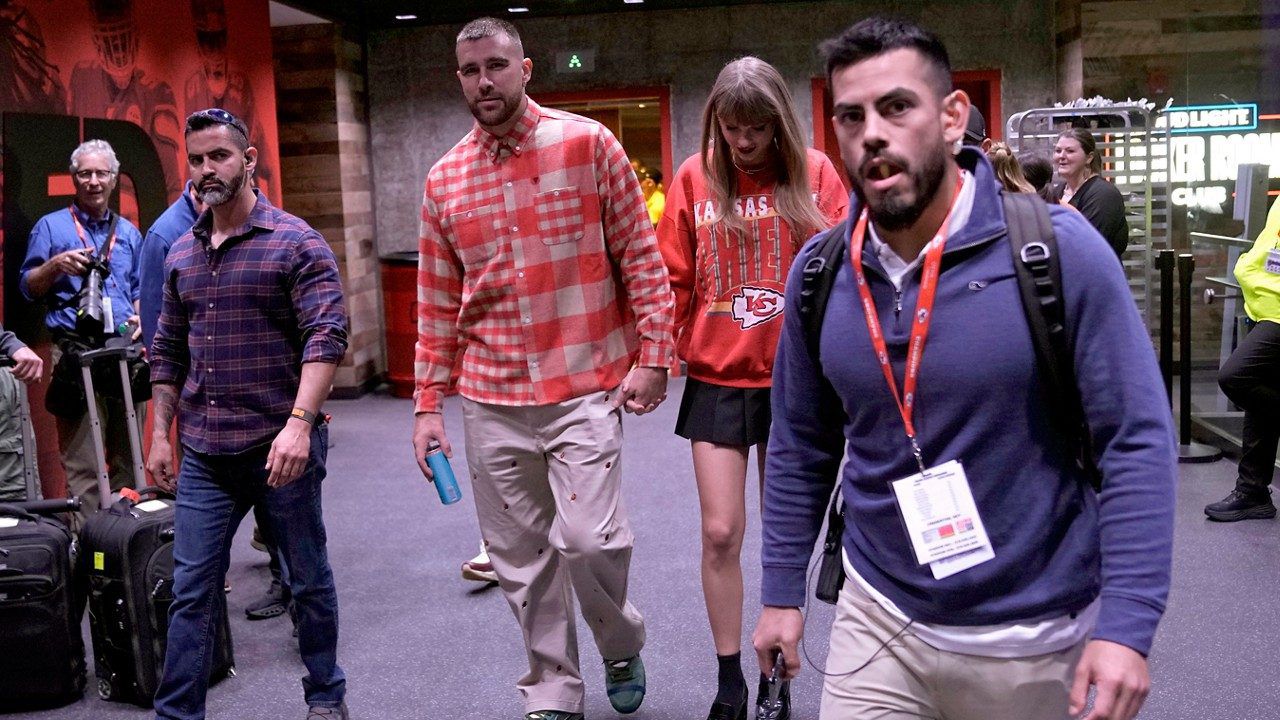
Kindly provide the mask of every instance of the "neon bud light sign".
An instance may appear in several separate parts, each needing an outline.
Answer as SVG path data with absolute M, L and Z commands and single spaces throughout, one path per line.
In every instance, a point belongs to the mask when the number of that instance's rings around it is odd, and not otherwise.
M 1163 182 L 1166 169 L 1173 186 L 1171 200 L 1177 206 L 1194 206 L 1214 212 L 1223 212 L 1234 186 L 1240 164 L 1263 163 L 1270 165 L 1270 178 L 1280 178 L 1280 115 L 1261 116 L 1256 103 L 1237 103 L 1226 105 L 1199 105 L 1167 108 L 1157 119 L 1157 128 L 1169 127 L 1170 136 L 1168 163 L 1155 156 L 1151 165 L 1153 182 Z M 1130 162 L 1130 170 L 1138 170 L 1140 164 L 1136 158 Z M 1164 154 L 1157 145 L 1156 154 Z

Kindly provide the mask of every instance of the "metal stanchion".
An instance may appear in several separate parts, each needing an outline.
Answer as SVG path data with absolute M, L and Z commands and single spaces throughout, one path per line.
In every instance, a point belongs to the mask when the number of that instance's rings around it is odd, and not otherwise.
M 1180 351 L 1179 414 L 1179 461 L 1200 463 L 1216 461 L 1223 454 L 1217 448 L 1191 441 L 1191 303 L 1192 283 L 1195 263 L 1193 254 L 1185 253 L 1177 256 L 1177 268 L 1179 277 L 1180 295 L 1179 310 L 1180 330 L 1179 347 Z
M 1173 367 L 1174 279 L 1175 251 L 1171 249 L 1161 249 L 1155 263 L 1160 273 L 1160 317 L 1159 340 L 1159 363 L 1168 401 L 1172 407 L 1173 395 L 1172 389 Z

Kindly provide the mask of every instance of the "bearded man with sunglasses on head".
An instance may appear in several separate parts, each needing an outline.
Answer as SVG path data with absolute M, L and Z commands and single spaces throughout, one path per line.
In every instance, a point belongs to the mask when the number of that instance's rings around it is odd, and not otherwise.
M 259 153 L 250 144 L 243 122 L 217 107 L 189 115 L 185 130 L 188 167 L 201 202 L 210 207 L 172 247 L 165 263 L 163 308 L 152 348 L 152 376 L 156 415 L 148 467 L 163 488 L 177 493 L 174 592 L 163 677 L 154 704 L 160 720 L 202 720 L 216 623 L 231 540 L 240 521 L 255 504 L 264 503 L 277 537 L 296 611 L 300 654 L 309 674 L 302 679 L 310 719 L 347 720 L 344 673 L 336 663 L 337 607 L 335 586 L 326 551 L 320 485 L 325 475 L 328 433 L 321 407 L 347 346 L 346 316 L 336 260 L 324 239 L 301 219 L 275 208 L 250 182 Z M 168 431 L 176 414 L 184 452 L 181 473 L 175 474 Z

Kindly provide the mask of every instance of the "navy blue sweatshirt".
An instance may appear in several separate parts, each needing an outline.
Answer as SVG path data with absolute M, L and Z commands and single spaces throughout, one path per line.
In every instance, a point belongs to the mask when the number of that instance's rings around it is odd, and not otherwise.
M 1101 612 L 1093 637 L 1121 643 L 1146 655 L 1165 606 L 1170 580 L 1176 460 L 1172 421 L 1150 339 L 1133 301 L 1123 272 L 1105 241 L 1077 212 L 1050 207 L 1063 270 L 1063 292 L 1079 390 L 1104 481 L 1100 494 L 1092 491 L 1051 421 L 1007 241 L 999 186 L 984 157 L 966 148 L 958 161 L 975 175 L 976 191 L 971 218 L 947 243 L 930 333 L 923 356 L 914 418 L 926 465 L 961 460 L 995 551 L 995 559 L 939 581 L 916 561 L 897 510 L 890 483 L 918 472 L 899 413 L 874 354 L 846 252 L 833 287 L 821 335 L 819 369 L 806 349 L 799 313 L 786 313 L 773 378 L 773 424 L 768 448 L 762 528 L 762 601 L 769 606 L 802 606 L 805 600 L 805 572 L 844 453 L 845 552 L 856 571 L 915 621 L 962 626 L 999 624 L 1064 615 L 1081 609 L 1101 594 Z M 921 270 L 907 276 L 899 297 L 867 243 L 863 261 L 900 388 Z M 810 240 L 795 262 L 787 284 L 787 305 L 797 307 L 802 267 L 816 247 Z M 822 392 L 819 371 L 831 381 L 846 418 L 830 415 L 833 398 Z M 849 219 L 862 210 L 855 194 L 850 203 Z

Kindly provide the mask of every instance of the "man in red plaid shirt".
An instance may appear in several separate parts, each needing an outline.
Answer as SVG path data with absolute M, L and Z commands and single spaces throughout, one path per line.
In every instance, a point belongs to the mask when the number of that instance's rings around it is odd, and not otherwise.
M 633 538 L 620 496 L 621 411 L 646 414 L 665 399 L 667 369 L 673 361 L 673 299 L 639 184 L 618 141 L 599 122 L 539 106 L 524 94 L 532 69 L 515 28 L 505 21 L 482 17 L 463 28 L 457 39 L 458 78 L 477 125 L 427 174 L 421 216 L 414 447 L 424 476 L 432 476 L 423 458 L 432 442 L 451 454 L 442 419 L 442 400 L 455 366 L 463 405 L 466 451 L 481 532 L 502 589 L 525 636 L 530 670 L 518 683 L 528 720 L 572 720 L 583 716 L 583 690 L 569 587 L 574 590 L 605 663 L 608 697 L 618 712 L 634 712 L 643 700 L 646 676 L 639 655 L 645 636 L 642 615 L 627 601 L 627 577 Z

